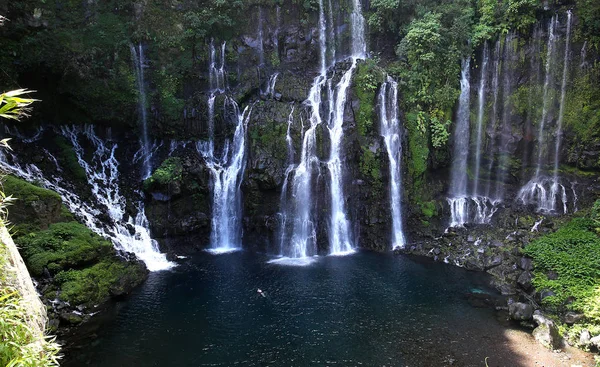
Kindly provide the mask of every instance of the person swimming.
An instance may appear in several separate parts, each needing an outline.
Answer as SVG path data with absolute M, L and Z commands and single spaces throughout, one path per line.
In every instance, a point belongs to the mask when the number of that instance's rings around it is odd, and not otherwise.
M 259 293 L 262 297 L 266 297 L 265 293 L 260 289 L 257 289 L 257 293 Z

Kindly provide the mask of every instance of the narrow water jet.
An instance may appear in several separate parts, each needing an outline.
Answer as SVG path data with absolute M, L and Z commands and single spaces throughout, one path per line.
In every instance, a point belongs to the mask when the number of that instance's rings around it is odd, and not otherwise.
M 392 215 L 392 249 L 399 248 L 404 248 L 406 241 L 403 231 L 401 197 L 401 187 L 402 183 L 401 170 L 402 146 L 402 136 L 398 114 L 398 84 L 388 75 L 386 80 L 381 86 L 378 99 L 380 110 L 380 124 L 381 134 L 384 139 L 389 162 L 390 180 L 390 204 Z
M 150 145 L 148 133 L 147 112 L 147 102 L 145 88 L 146 90 L 145 81 L 145 74 L 144 70 L 146 67 L 146 61 L 144 57 L 143 47 L 141 43 L 139 43 L 137 48 L 130 44 L 130 49 L 134 65 L 136 80 L 136 85 L 138 89 L 138 107 L 141 126 L 142 124 L 142 134 L 141 138 L 142 140 L 143 158 L 144 156 L 142 177 L 145 179 L 150 176 L 152 172 L 152 168 L 149 156 L 150 156 Z

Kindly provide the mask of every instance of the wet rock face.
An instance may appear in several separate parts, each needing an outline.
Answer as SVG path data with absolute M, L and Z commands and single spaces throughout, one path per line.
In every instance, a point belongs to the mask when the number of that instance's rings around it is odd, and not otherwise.
M 165 183 L 156 182 L 151 186 L 147 188 L 148 197 L 146 207 L 146 213 L 151 226 L 153 236 L 169 251 L 185 253 L 189 251 L 190 243 L 195 243 L 192 247 L 201 248 L 209 243 L 210 229 L 210 175 L 197 152 L 191 149 L 180 152 L 181 174 L 176 180 Z M 182 245 L 172 249 L 175 239 L 186 237 L 187 241 L 182 241 Z

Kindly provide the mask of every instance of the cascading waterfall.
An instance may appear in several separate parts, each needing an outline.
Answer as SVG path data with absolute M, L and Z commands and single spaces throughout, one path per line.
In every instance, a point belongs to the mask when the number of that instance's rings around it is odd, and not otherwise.
M 532 179 L 521 188 L 518 198 L 523 204 L 536 203 L 538 212 L 553 213 L 557 211 L 557 203 L 562 202 L 562 212 L 566 214 L 568 210 L 568 200 L 567 191 L 564 185 L 560 183 L 559 174 L 560 150 L 562 135 L 562 127 L 564 112 L 570 55 L 570 49 L 572 13 L 567 11 L 567 20 L 562 74 L 558 116 L 555 129 L 555 136 L 553 162 L 553 174 L 551 178 L 543 175 L 541 172 L 545 157 L 550 150 L 545 138 L 545 127 L 549 120 L 548 116 L 554 107 L 551 87 L 554 71 L 556 67 L 556 54 L 559 38 L 556 33 L 559 23 L 557 14 L 551 19 L 548 29 L 547 58 L 546 59 L 542 114 L 538 136 L 538 154 L 535 174 Z
M 326 76 L 327 72 L 326 59 L 327 50 L 326 35 L 326 23 L 322 0 L 319 0 L 319 27 L 320 74 L 314 79 L 306 102 L 311 112 L 309 120 L 310 125 L 303 134 L 300 162 L 289 170 L 288 176 L 293 176 L 289 184 L 286 179 L 283 190 L 287 193 L 288 189 L 286 186 L 291 185 L 291 200 L 286 200 L 287 205 L 281 208 L 285 211 L 282 215 L 284 220 L 280 229 L 280 255 L 287 258 L 304 260 L 317 254 L 316 231 L 316 221 L 313 215 L 313 199 L 312 192 L 314 173 L 319 167 L 319 160 L 316 149 L 316 140 L 317 128 L 321 125 L 322 121 L 320 110 L 322 95 L 322 89 L 327 80 Z M 286 142 L 290 143 L 286 135 Z
M 257 35 L 258 41 L 259 63 L 260 66 L 264 65 L 264 47 L 263 42 L 264 44 L 263 35 L 263 13 L 262 6 L 258 6 L 258 28 Z
M 344 113 L 348 90 L 359 58 L 365 58 L 367 54 L 365 36 L 364 19 L 360 0 L 354 0 L 351 18 L 352 41 L 351 46 L 351 67 L 345 72 L 336 88 L 335 95 L 335 104 L 332 113 L 330 112 L 329 130 L 331 143 L 330 148 L 330 157 L 327 163 L 330 175 L 331 211 L 331 217 L 329 231 L 330 255 L 342 255 L 354 252 L 354 245 L 351 233 L 350 221 L 347 217 L 343 184 L 342 158 L 341 153 L 344 134 L 343 129 Z
M 225 61 L 226 42 L 221 43 L 219 55 L 211 39 L 209 55 L 209 76 L 210 88 L 207 102 L 208 108 L 208 141 L 198 142 L 196 148 L 199 154 L 204 158 L 205 162 L 211 173 L 212 197 L 212 219 L 211 223 L 210 248 L 212 253 L 224 253 L 241 249 L 242 235 L 241 223 L 242 219 L 241 190 L 240 189 L 246 163 L 246 131 L 251 112 L 251 108 L 247 107 L 241 113 L 237 103 L 231 97 L 225 96 L 223 107 L 224 115 L 233 117 L 236 127 L 233 138 L 229 141 L 225 141 L 219 155 L 215 151 L 215 105 L 217 96 L 226 93 L 227 87 Z
M 463 59 L 461 74 L 461 94 L 460 94 L 456 125 L 454 135 L 454 145 L 450 187 L 448 200 L 451 212 L 451 227 L 463 226 L 468 220 L 467 176 L 467 163 L 469 148 L 469 131 L 470 97 L 470 84 L 469 80 L 470 58 Z
M 146 67 L 146 62 L 144 56 L 142 43 L 140 43 L 136 49 L 133 45 L 130 45 L 131 54 L 134 61 L 134 66 L 136 78 L 136 83 L 138 90 L 138 106 L 142 128 L 141 142 L 143 154 L 143 173 L 142 175 L 144 179 L 150 176 L 152 172 L 152 169 L 150 157 L 150 143 L 148 133 L 145 84 L 144 70 Z
M 341 151 L 344 136 L 343 131 L 344 112 L 347 95 L 347 90 L 350 85 L 352 77 L 357 66 L 357 60 L 353 56 L 351 68 L 345 72 L 337 86 L 335 98 L 335 106 L 332 120 L 329 127 L 331 142 L 330 158 L 327 164 L 329 170 L 330 176 L 331 212 L 331 220 L 329 230 L 330 254 L 335 255 L 341 255 L 353 252 L 354 245 L 351 237 L 350 222 L 347 217 L 345 205 L 345 198 L 343 186 L 343 175 Z
M 286 205 L 281 207 L 284 211 L 280 239 L 281 256 L 296 259 L 306 259 L 317 254 L 317 244 L 316 207 L 314 203 L 312 190 L 314 185 L 315 172 L 319 170 L 320 161 L 317 155 L 317 129 L 326 120 L 330 138 L 330 153 L 327 165 L 330 180 L 331 214 L 329 225 L 330 255 L 341 255 L 353 252 L 354 245 L 351 237 L 350 222 L 347 218 L 343 185 L 343 166 L 342 151 L 344 112 L 348 89 L 357 66 L 358 58 L 366 56 L 366 44 L 364 38 L 364 20 L 360 3 L 356 0 L 351 16 L 352 30 L 351 65 L 334 89 L 332 77 L 327 79 L 328 58 L 335 62 L 336 55 L 331 2 L 328 2 L 329 14 L 329 29 L 325 13 L 323 0 L 319 0 L 319 41 L 320 73 L 314 80 L 305 103 L 310 109 L 310 125 L 302 135 L 302 147 L 300 161 L 287 172 L 285 186 L 283 191 L 294 200 L 286 200 Z M 327 90 L 327 102 L 326 106 L 323 96 L 323 89 Z
M 76 193 L 69 189 L 60 175 L 45 176 L 41 170 L 33 164 L 21 165 L 17 156 L 0 151 L 0 165 L 3 169 L 31 182 L 36 182 L 49 189 L 58 192 L 69 209 L 87 226 L 95 232 L 111 240 L 118 250 L 133 253 L 144 262 L 150 271 L 166 270 L 174 266 L 159 250 L 157 242 L 150 236 L 148 224 L 143 205 L 143 200 L 139 200 L 135 205 L 139 211 L 134 218 L 127 215 L 126 208 L 127 202 L 125 197 L 120 193 L 119 180 L 119 164 L 115 156 L 117 145 L 105 142 L 97 136 L 90 125 L 83 129 L 72 127 L 62 127 L 59 132 L 71 142 L 79 163 L 84 170 L 88 183 L 92 190 L 93 206 L 81 200 Z M 94 152 L 89 162 L 85 160 L 86 155 L 84 149 L 80 143 L 80 136 L 87 138 L 94 148 Z M 100 220 L 100 215 L 104 210 L 108 215 L 110 222 L 106 224 Z M 48 153 L 54 162 L 58 166 L 58 162 Z M 63 171 L 58 167 L 58 172 Z
M 383 136 L 388 156 L 390 176 L 390 203 L 392 215 L 392 249 L 404 247 L 406 242 L 403 231 L 401 199 L 401 169 L 400 165 L 402 154 L 402 145 L 400 125 L 398 114 L 398 84 L 389 75 L 386 80 L 382 85 L 379 93 L 378 100 L 380 108 L 380 113 L 381 135 Z
M 268 80 L 266 89 L 262 94 L 266 97 L 274 98 L 276 93 L 275 88 L 279 74 L 278 72 L 277 72 L 270 76 L 269 80 Z
M 219 157 L 214 155 L 213 135 L 208 143 L 202 142 L 197 143 L 197 150 L 205 160 L 207 166 L 211 172 L 212 190 L 212 197 L 211 251 L 215 253 L 223 253 L 241 249 L 241 223 L 242 217 L 241 192 L 240 188 L 245 167 L 246 131 L 251 111 L 248 106 L 241 113 L 237 104 L 233 99 L 226 97 L 223 107 L 225 111 L 230 111 L 236 119 L 236 127 L 232 142 L 226 141 Z

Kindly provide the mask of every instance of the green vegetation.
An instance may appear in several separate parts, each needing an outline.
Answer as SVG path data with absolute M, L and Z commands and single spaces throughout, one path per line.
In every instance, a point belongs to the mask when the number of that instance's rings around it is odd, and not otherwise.
M 360 103 L 358 113 L 356 117 L 357 128 L 361 137 L 366 137 L 367 135 L 377 131 L 373 126 L 375 121 L 375 116 L 376 92 L 384 76 L 383 70 L 373 60 L 369 59 L 359 65 L 354 78 L 353 87 L 355 93 Z
M 578 151 L 587 149 L 587 147 L 600 143 L 600 65 L 592 65 L 589 69 L 582 73 L 580 72 L 575 78 L 572 85 L 567 94 L 564 119 L 567 127 L 576 135 L 575 144 L 569 149 L 572 151 Z M 600 159 L 596 162 L 577 162 L 581 165 L 585 165 L 589 168 L 596 168 L 600 167 Z
M 551 290 L 554 294 L 543 299 L 544 306 L 558 313 L 568 310 L 572 310 L 583 313 L 585 317 L 585 323 L 598 327 L 600 323 L 600 240 L 598 228 L 600 224 L 598 213 L 600 206 L 600 201 L 597 201 L 589 217 L 575 218 L 555 232 L 539 238 L 524 249 L 524 253 L 534 259 L 534 275 L 533 284 L 538 291 Z
M 29 319 L 29 311 L 19 291 L 11 285 L 14 280 L 11 273 L 7 271 L 8 257 L 6 245 L 1 242 L 0 250 L 0 365 L 10 367 L 51 367 L 58 366 L 58 356 L 59 347 L 52 338 L 46 338 L 38 334 L 30 324 Z
M 167 186 L 172 183 L 176 181 L 181 181 L 182 177 L 183 169 L 180 157 L 171 157 L 162 162 L 161 166 L 156 169 L 152 175 L 144 181 L 144 189 L 148 190 L 154 187 L 162 187 Z

